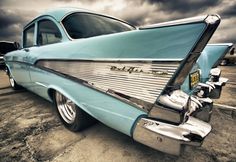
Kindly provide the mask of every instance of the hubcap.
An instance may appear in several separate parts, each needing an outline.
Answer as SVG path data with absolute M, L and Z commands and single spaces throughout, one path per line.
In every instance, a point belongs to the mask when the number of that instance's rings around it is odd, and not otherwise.
M 57 92 L 56 93 L 56 102 L 58 110 L 61 116 L 66 123 L 70 124 L 74 122 L 76 115 L 76 107 L 74 103 L 72 101 L 61 94 Z
M 15 85 L 14 80 L 10 75 L 9 79 L 11 86 L 14 87 L 14 83 Z

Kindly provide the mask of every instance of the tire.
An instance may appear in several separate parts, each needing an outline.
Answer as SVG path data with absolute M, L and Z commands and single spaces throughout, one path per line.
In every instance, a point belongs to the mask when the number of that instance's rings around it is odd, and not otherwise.
M 23 88 L 18 84 L 16 82 L 10 73 L 8 74 L 9 80 L 9 81 L 11 88 L 15 90 L 19 90 Z
M 54 101 L 56 108 L 58 114 L 60 119 L 66 128 L 74 132 L 80 131 L 90 126 L 95 123 L 96 120 L 80 108 L 74 103 L 69 99 L 60 93 L 56 91 L 54 94 Z

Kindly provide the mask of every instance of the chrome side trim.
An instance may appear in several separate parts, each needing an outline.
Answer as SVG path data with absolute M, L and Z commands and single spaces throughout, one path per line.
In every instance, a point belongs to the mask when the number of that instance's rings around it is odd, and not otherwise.
M 182 124 L 178 125 L 173 125 L 154 120 L 145 118 L 141 118 L 137 123 L 133 133 L 133 138 L 137 141 L 148 146 L 163 152 L 175 155 L 180 155 L 181 152 L 184 145 L 187 145 L 200 146 L 205 137 L 208 135 L 211 130 L 211 126 L 208 124 L 204 122 L 193 117 L 189 117 L 188 121 Z
M 48 88 L 48 86 L 40 82 L 35 82 L 35 84 L 42 86 L 46 88 Z
M 117 62 L 107 62 L 103 61 L 99 62 L 91 61 L 76 61 L 42 60 L 37 63 L 37 65 L 46 68 L 86 81 L 89 84 L 95 87 L 102 89 L 103 91 L 107 91 L 111 90 L 125 95 L 131 97 L 145 101 L 153 104 L 161 93 L 164 88 L 179 66 L 179 62 L 167 62 L 169 63 L 161 62 L 128 62 L 123 61 Z
M 96 59 L 85 58 L 73 59 L 67 58 L 66 61 L 84 61 L 95 62 L 95 61 L 102 62 L 123 62 L 121 61 L 130 62 L 136 62 L 140 63 L 140 62 L 144 63 L 163 62 L 179 62 L 183 60 L 182 58 L 166 58 L 162 59 L 156 58 L 94 58 Z M 61 59 L 53 59 L 53 61 L 65 61 L 63 58 L 63 60 Z M 41 59 L 38 61 L 42 61 L 45 60 L 49 61 L 49 59 Z

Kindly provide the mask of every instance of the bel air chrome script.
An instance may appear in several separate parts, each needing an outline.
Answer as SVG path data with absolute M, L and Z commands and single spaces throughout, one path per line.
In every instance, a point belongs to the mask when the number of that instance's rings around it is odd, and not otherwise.
M 168 71 L 144 71 L 138 67 L 134 67 L 124 66 L 123 67 L 111 66 L 110 70 L 113 71 L 120 71 L 127 72 L 131 74 L 132 73 L 143 73 L 157 75 L 167 75 L 169 74 Z

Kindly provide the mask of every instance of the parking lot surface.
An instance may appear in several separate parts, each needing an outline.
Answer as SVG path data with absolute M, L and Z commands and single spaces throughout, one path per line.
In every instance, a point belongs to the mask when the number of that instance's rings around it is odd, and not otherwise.
M 49 161 L 68 162 L 81 161 L 99 161 L 103 162 L 108 161 L 165 161 L 170 162 L 175 161 L 179 162 L 186 161 L 196 162 L 205 161 L 236 161 L 236 97 L 236 66 L 221 67 L 223 76 L 229 78 L 229 83 L 224 87 L 221 98 L 215 102 L 216 104 L 213 109 L 213 114 L 210 122 L 213 128 L 211 133 L 206 138 L 202 147 L 186 147 L 182 155 L 178 157 L 166 154 L 152 149 L 136 142 L 131 138 L 112 129 L 100 123 L 98 123 L 81 132 L 73 133 L 63 127 L 56 115 L 53 104 L 26 90 L 16 91 L 11 90 L 7 77 L 3 71 L 0 71 L 0 161 L 6 162 L 9 161 Z

